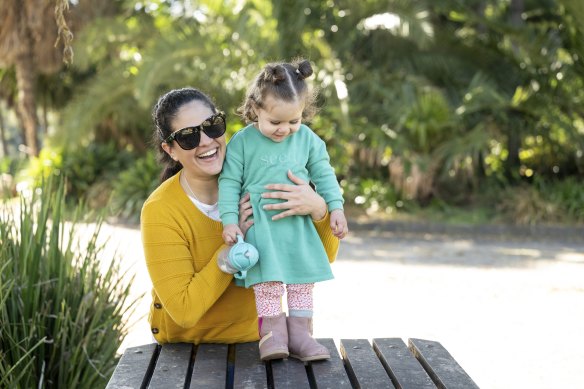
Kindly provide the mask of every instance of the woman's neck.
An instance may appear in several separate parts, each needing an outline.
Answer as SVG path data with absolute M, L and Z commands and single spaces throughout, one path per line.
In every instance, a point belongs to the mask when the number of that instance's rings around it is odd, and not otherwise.
M 184 191 L 188 195 L 205 204 L 215 204 L 218 200 L 218 177 L 214 176 L 202 179 L 198 177 L 191 177 L 184 169 L 181 173 L 181 185 Z

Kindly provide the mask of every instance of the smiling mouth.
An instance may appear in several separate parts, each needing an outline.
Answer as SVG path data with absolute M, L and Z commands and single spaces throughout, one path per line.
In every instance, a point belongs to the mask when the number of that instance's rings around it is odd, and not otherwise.
M 202 159 L 207 159 L 212 157 L 216 155 L 218 150 L 218 148 L 215 148 L 205 153 L 198 155 L 197 158 Z

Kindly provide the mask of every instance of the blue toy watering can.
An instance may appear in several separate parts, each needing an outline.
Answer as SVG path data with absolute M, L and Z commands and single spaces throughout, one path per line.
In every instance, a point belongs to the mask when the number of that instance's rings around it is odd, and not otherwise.
M 244 241 L 242 235 L 237 235 L 237 241 L 231 248 L 228 255 L 228 259 L 232 267 L 239 271 L 233 275 L 238 279 L 243 279 L 246 277 L 247 271 L 253 267 L 258 262 L 259 254 L 256 248 L 252 245 Z

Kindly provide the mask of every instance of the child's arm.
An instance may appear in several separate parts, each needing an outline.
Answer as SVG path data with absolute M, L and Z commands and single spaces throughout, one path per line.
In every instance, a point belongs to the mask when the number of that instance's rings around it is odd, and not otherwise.
M 314 183 L 317 191 L 326 201 L 328 210 L 330 213 L 330 226 L 335 236 L 340 239 L 344 238 L 348 232 L 348 224 L 343 209 L 343 202 L 344 202 L 334 170 L 330 164 L 330 159 L 324 142 L 313 133 L 313 142 L 311 147 L 307 166 L 311 179 Z
M 222 223 L 225 228 L 230 225 L 237 225 L 239 221 L 239 204 L 243 181 L 243 143 L 238 138 L 236 134 L 230 141 L 226 149 L 226 155 L 222 170 L 219 179 L 219 195 L 218 204 Z M 225 233 L 222 237 L 226 238 Z M 229 234 L 233 233 L 232 230 Z
M 243 237 L 244 235 L 238 225 L 234 224 L 231 224 L 224 226 L 222 236 L 225 243 L 231 246 L 237 242 L 237 235 L 239 235 Z

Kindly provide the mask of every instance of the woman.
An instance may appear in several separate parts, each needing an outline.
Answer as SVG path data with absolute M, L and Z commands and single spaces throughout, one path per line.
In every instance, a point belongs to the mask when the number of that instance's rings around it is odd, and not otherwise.
M 253 290 L 237 287 L 233 281 L 233 275 L 221 271 L 216 262 L 230 248 L 223 243 L 222 228 L 217 207 L 218 191 L 218 179 L 225 157 L 225 119 L 206 95 L 191 87 L 169 91 L 159 99 L 153 110 L 155 129 L 154 139 L 165 167 L 161 177 L 162 183 L 145 202 L 141 216 L 142 238 L 147 266 L 153 285 L 149 320 L 154 337 L 160 343 L 184 342 L 199 343 L 229 343 L 258 340 L 258 327 Z M 331 232 L 326 203 L 306 183 L 289 173 L 289 178 L 295 185 L 276 184 L 268 186 L 264 197 L 284 200 L 279 203 L 270 205 L 269 209 L 282 211 L 277 218 L 301 214 L 311 216 L 331 262 L 336 258 L 339 242 Z M 253 220 L 247 220 L 252 213 L 248 197 L 244 197 L 240 203 L 240 227 L 244 234 L 253 224 Z

